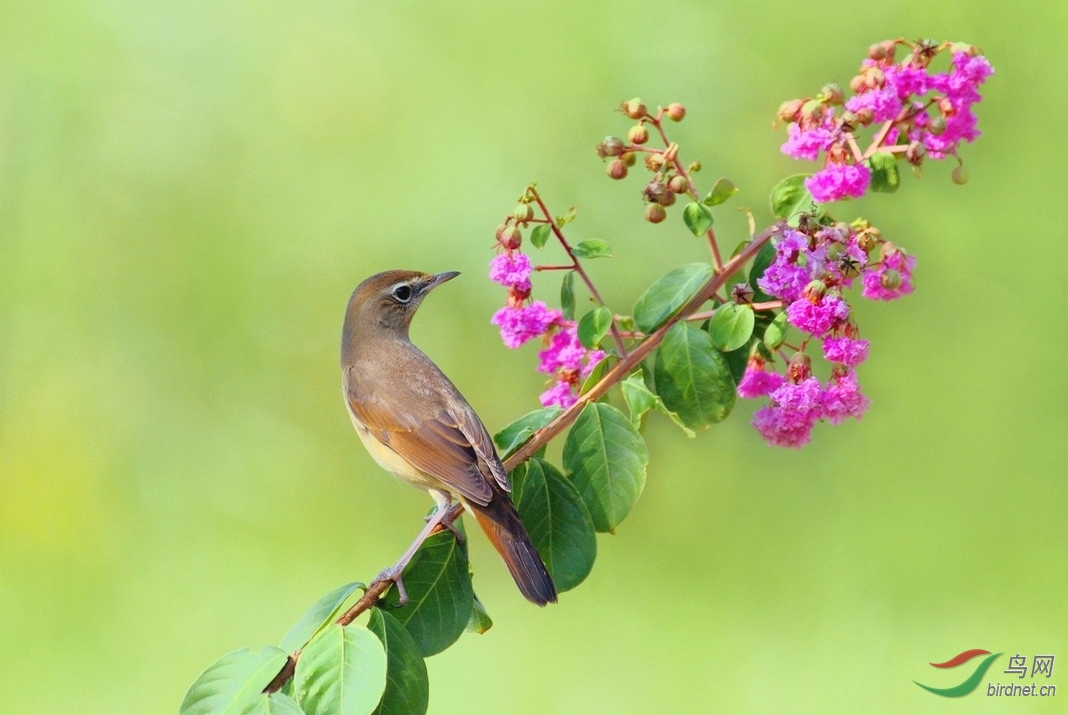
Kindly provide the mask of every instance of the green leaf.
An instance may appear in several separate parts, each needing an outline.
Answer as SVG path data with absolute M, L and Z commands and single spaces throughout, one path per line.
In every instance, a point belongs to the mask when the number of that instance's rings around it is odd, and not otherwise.
M 755 315 L 751 306 L 729 302 L 717 308 L 709 324 L 708 330 L 714 347 L 723 352 L 729 352 L 737 349 L 748 343 L 753 333 L 755 322 Z
M 739 189 L 734 185 L 732 181 L 726 178 L 720 178 L 715 183 L 711 191 L 701 202 L 707 206 L 715 206 L 725 202 L 734 195 L 738 193 Z
M 367 715 L 373 712 L 380 701 L 386 685 L 387 660 L 383 644 L 373 633 L 363 626 L 330 624 L 305 646 L 297 663 L 294 678 L 294 690 L 300 705 L 308 715 Z
M 812 212 L 817 205 L 813 197 L 804 186 L 804 180 L 810 177 L 810 174 L 796 174 L 781 180 L 771 191 L 771 210 L 776 217 L 782 219 L 795 219 L 792 225 L 796 225 L 796 216 L 802 212 Z
M 542 248 L 548 240 L 551 234 L 551 227 L 547 224 L 537 224 L 532 230 L 530 236 L 530 243 L 536 248 Z
M 471 579 L 465 554 L 452 533 L 446 530 L 429 536 L 403 572 L 402 578 L 410 600 L 404 607 L 400 606 L 398 590 L 395 586 L 387 592 L 383 600 L 386 607 L 408 629 L 424 658 L 440 652 L 456 641 L 463 632 L 470 619 L 473 597 Z
M 595 349 L 611 328 L 612 322 L 612 312 L 604 306 L 599 306 L 582 316 L 578 324 L 577 333 L 580 343 L 588 349 Z
M 352 582 L 338 588 L 324 596 L 307 611 L 292 628 L 281 641 L 280 647 L 288 653 L 296 651 L 309 641 L 320 630 L 336 618 L 347 599 L 358 589 L 365 588 L 364 584 L 357 582 Z
M 694 429 L 708 426 L 723 420 L 734 406 L 736 387 L 729 365 L 723 355 L 713 347 L 710 334 L 689 324 L 681 323 L 670 328 L 658 349 L 654 370 L 656 389 L 667 408 L 677 413 L 686 425 Z
M 648 458 L 647 448 L 641 436 L 621 412 L 609 404 L 593 402 L 586 405 L 569 432 L 563 449 L 563 462 L 589 511 L 597 531 L 611 531 L 626 517 L 644 488 Z
M 645 382 L 644 372 L 641 368 L 620 383 L 623 396 L 631 416 L 631 422 L 635 429 L 641 429 L 642 421 L 645 414 L 654 409 L 665 415 L 683 431 L 691 439 L 695 437 L 695 432 L 687 427 L 682 421 L 677 414 L 667 409 L 661 398 L 652 391 Z
M 423 715 L 428 710 L 429 696 L 429 683 L 426 666 L 417 646 L 404 626 L 386 611 L 374 606 L 371 610 L 368 628 L 381 642 L 385 652 L 387 665 L 385 690 L 377 707 L 374 711 L 375 715 Z
M 575 293 L 574 289 L 575 271 L 566 271 L 563 278 L 561 288 L 561 296 L 560 300 L 563 317 L 568 320 L 574 320 L 575 308 Z
M 710 209 L 702 203 L 691 202 L 684 208 L 683 215 L 684 222 L 687 226 L 696 237 L 704 235 L 712 226 L 714 221 L 712 213 Z
M 589 239 L 580 242 L 572 246 L 572 252 L 575 257 L 592 259 L 596 258 L 611 257 L 612 255 L 610 246 L 608 242 L 602 239 Z
M 571 207 L 568 212 L 568 213 L 562 216 L 557 216 L 556 219 L 557 226 L 561 228 L 573 221 L 576 217 L 577 213 L 577 207 Z
M 787 313 L 784 311 L 778 313 L 765 330 L 763 340 L 764 344 L 769 350 L 773 351 L 782 345 L 785 340 L 787 325 Z
M 483 634 L 492 627 L 493 622 L 487 611 L 476 594 L 473 598 L 473 604 L 472 613 L 465 631 Z
M 897 158 L 891 152 L 877 151 L 869 158 L 867 162 L 872 171 L 872 175 L 870 187 L 873 191 L 885 193 L 893 193 L 898 190 L 900 183 Z
M 744 375 L 746 369 L 748 365 L 748 360 L 752 350 L 751 348 L 752 342 L 735 350 L 728 352 L 722 354 L 729 368 L 732 380 L 735 385 L 739 384 Z
M 574 485 L 566 479 L 550 464 L 542 459 L 533 458 L 526 463 L 525 469 L 513 471 L 510 476 L 513 489 L 512 498 L 535 547 L 550 573 L 559 592 L 570 590 L 583 581 L 592 569 L 596 554 L 596 542 L 594 526 L 585 503 Z
M 712 275 L 712 268 L 706 263 L 692 263 L 676 267 L 658 279 L 644 292 L 635 305 L 634 312 L 635 322 L 642 331 L 651 332 L 661 325 L 687 303 L 700 288 L 708 282 Z
M 530 412 L 519 418 L 496 433 L 493 438 L 502 460 L 506 458 L 524 444 L 535 432 L 548 424 L 562 412 L 562 408 L 551 406 Z
M 263 690 L 281 670 L 287 661 L 289 655 L 281 649 L 267 646 L 255 652 L 247 648 L 232 652 L 213 663 L 190 686 L 180 706 L 179 715 L 241 715 L 260 705 L 259 701 L 263 699 Z
M 263 693 L 253 710 L 245 711 L 242 715 L 306 715 L 304 711 L 292 697 L 282 692 L 276 692 L 269 695 Z

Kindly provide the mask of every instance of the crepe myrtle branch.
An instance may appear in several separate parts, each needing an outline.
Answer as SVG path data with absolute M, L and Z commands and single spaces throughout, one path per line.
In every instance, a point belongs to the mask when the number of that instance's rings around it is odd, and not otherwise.
M 706 284 L 672 317 L 619 360 L 608 372 L 570 407 L 562 412 L 550 423 L 533 434 L 530 439 L 503 461 L 506 471 L 511 472 L 571 425 L 579 416 L 586 404 L 600 399 L 614 386 L 629 375 L 662 341 L 667 332 L 677 323 L 691 317 L 726 284 L 727 280 L 751 261 L 776 232 L 782 230 L 782 223 L 777 223 L 757 236 L 740 252 L 716 271 Z M 398 562 L 375 578 L 356 602 L 334 622 L 339 625 L 346 626 L 374 606 L 396 582 L 399 586 L 401 574 L 424 540 L 434 533 L 444 529 L 463 513 L 463 504 L 456 503 L 432 517 Z M 290 654 L 282 669 L 264 689 L 265 693 L 278 692 L 293 676 L 302 651 L 298 650 Z

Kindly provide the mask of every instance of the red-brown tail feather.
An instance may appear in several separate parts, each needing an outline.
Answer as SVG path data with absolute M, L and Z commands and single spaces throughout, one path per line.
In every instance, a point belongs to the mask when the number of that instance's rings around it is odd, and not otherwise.
M 489 505 L 468 504 L 467 509 L 471 511 L 493 545 L 504 561 L 524 597 L 540 606 L 557 602 L 557 592 L 553 581 L 531 541 L 527 531 L 507 495 L 496 491 Z

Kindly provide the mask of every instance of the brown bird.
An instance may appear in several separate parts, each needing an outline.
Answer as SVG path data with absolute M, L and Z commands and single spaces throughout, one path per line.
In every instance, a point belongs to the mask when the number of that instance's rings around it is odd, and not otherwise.
M 401 480 L 428 491 L 439 507 L 432 520 L 443 521 L 454 496 L 472 513 L 504 561 L 524 597 L 541 606 L 558 600 L 555 586 L 509 497 L 510 487 L 506 473 L 484 424 L 455 386 L 423 352 L 409 341 L 409 324 L 422 301 L 431 290 L 458 275 L 455 271 L 433 275 L 410 271 L 394 270 L 371 276 L 358 285 L 348 303 L 341 344 L 341 364 L 344 396 L 352 422 L 363 443 L 378 464 Z

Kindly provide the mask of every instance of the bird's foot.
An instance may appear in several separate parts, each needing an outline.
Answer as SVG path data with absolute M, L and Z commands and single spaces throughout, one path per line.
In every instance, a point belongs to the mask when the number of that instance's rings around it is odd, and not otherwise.
M 392 567 L 385 570 L 376 577 L 374 581 L 392 581 L 397 589 L 399 598 L 399 607 L 406 606 L 410 599 L 404 586 L 402 576 L 403 568 Z

